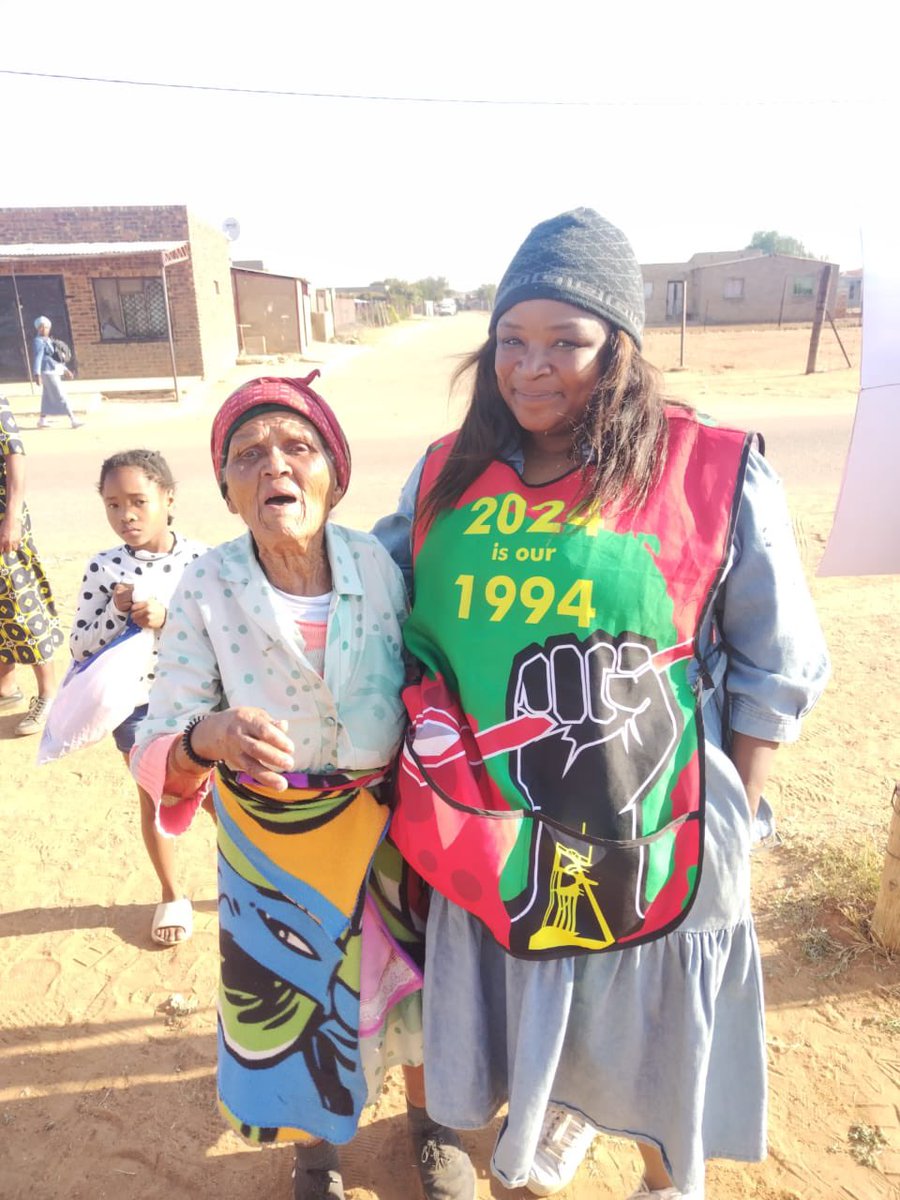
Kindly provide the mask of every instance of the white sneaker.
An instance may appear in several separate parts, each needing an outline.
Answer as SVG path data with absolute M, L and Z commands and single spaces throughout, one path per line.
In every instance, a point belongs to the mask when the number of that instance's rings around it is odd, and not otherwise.
M 660 1189 L 650 1189 L 643 1178 L 638 1188 L 626 1200 L 694 1200 L 699 1196 L 695 1191 L 685 1193 L 672 1186 Z
M 550 1196 L 563 1189 L 575 1175 L 598 1131 L 595 1127 L 585 1120 L 554 1104 L 549 1104 L 545 1115 L 540 1139 L 529 1174 L 526 1187 L 535 1196 Z
M 27 712 L 15 728 L 16 736 L 26 736 L 42 732 L 46 722 L 52 700 L 52 697 L 45 697 L 31 696 Z

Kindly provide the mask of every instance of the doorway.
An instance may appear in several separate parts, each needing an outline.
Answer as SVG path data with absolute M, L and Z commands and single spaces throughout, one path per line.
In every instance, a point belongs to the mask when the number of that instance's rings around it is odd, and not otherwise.
M 684 297 L 684 280 L 671 280 L 667 282 L 666 303 L 666 320 L 681 319 Z
M 68 365 L 74 369 L 74 357 L 75 353 L 65 295 L 63 277 L 58 275 L 17 275 L 14 281 L 12 276 L 0 276 L 0 382 L 27 382 L 31 377 L 31 345 L 34 334 L 34 320 L 39 316 L 47 316 L 52 323 L 52 335 L 66 341 L 73 350 L 73 362 Z M 27 349 L 23 344 L 16 304 L 16 291 L 21 306 Z

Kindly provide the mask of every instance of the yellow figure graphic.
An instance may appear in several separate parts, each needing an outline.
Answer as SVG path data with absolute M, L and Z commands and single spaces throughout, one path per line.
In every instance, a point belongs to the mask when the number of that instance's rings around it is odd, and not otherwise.
M 575 849 L 556 843 L 550 883 L 550 896 L 542 927 L 533 934 L 529 941 L 529 949 L 550 949 L 565 945 L 580 946 L 591 949 L 602 949 L 610 945 L 615 939 L 594 895 L 595 882 L 586 875 L 585 869 L 591 867 L 593 849 L 585 856 Z M 601 934 L 600 938 L 590 938 L 580 935 L 576 928 L 578 902 L 583 895 L 587 897 Z

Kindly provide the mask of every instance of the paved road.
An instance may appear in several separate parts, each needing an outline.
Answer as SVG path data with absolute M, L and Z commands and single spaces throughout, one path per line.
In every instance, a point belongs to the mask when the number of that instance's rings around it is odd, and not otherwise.
M 402 482 L 429 441 L 458 423 L 465 393 L 450 401 L 450 376 L 464 353 L 478 345 L 487 331 L 485 314 L 462 313 L 455 317 L 418 322 L 389 331 L 381 342 L 325 367 L 318 385 L 340 414 L 351 441 L 355 469 L 349 493 L 336 515 L 337 519 L 367 529 L 377 517 L 392 508 Z M 160 449 L 169 457 L 179 482 L 177 505 L 179 526 L 189 534 L 214 541 L 237 535 L 238 523 L 228 515 L 214 484 L 208 453 L 209 425 L 217 404 L 229 391 L 233 382 L 223 381 L 220 395 L 214 392 L 200 409 L 180 409 L 168 404 L 106 404 L 83 429 L 25 430 L 29 477 L 28 499 L 42 552 L 48 561 L 81 562 L 112 540 L 95 488 L 101 460 L 113 452 L 140 444 Z M 791 490 L 809 488 L 837 495 L 851 424 L 848 416 L 768 416 L 763 423 L 770 457 Z M 280 370 L 306 369 L 281 365 Z
M 37 432 L 33 420 L 22 419 L 28 462 L 28 500 L 43 556 L 84 559 L 113 540 L 95 489 L 101 462 L 109 454 L 139 445 L 159 449 L 168 457 L 178 481 L 177 521 L 185 532 L 214 542 L 238 534 L 237 522 L 227 512 L 214 484 L 208 449 L 211 417 L 235 382 L 227 379 L 199 408 L 169 404 L 107 403 L 79 430 L 60 427 Z M 323 368 L 322 378 L 315 384 L 336 408 L 351 440 L 355 468 L 349 493 L 336 515 L 345 523 L 367 528 L 378 516 L 392 508 L 402 482 L 429 441 L 455 424 L 448 398 L 450 376 L 460 354 L 478 343 L 487 330 L 484 314 L 461 314 L 456 317 L 411 324 L 389 331 L 382 341 Z M 278 364 L 272 370 L 306 374 L 312 364 Z
M 766 454 L 782 477 L 789 493 L 800 490 L 833 491 L 836 496 L 839 489 L 852 429 L 852 416 L 839 414 L 821 416 L 814 414 L 807 417 L 792 415 L 784 417 L 767 417 L 761 427 L 766 443 Z

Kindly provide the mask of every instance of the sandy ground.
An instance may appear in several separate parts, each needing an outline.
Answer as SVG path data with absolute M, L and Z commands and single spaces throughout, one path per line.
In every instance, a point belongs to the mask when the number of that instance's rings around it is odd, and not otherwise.
M 858 389 L 858 369 L 846 369 L 832 334 L 824 334 L 819 374 L 804 376 L 808 330 L 690 332 L 685 369 L 678 369 L 678 333 L 650 334 L 647 355 L 665 369 L 669 389 L 724 419 L 765 431 L 770 456 L 786 480 L 799 540 L 834 659 L 834 679 L 798 746 L 781 750 L 771 791 L 782 840 L 754 857 L 755 901 L 765 966 L 771 1086 L 769 1156 L 763 1164 L 712 1163 L 707 1178 L 711 1200 L 871 1200 L 900 1195 L 900 969 L 862 937 L 846 916 L 865 879 L 877 878 L 884 851 L 892 783 L 900 774 L 896 659 L 900 648 L 900 580 L 812 578 L 830 527 Z M 35 740 L 12 738 L 16 714 L 0 716 L 0 787 L 7 834 L 0 848 L 0 1195 L 9 1198 L 248 1200 L 289 1196 L 291 1150 L 253 1150 L 224 1129 L 214 1105 L 216 935 L 213 830 L 204 820 L 183 839 L 179 851 L 185 886 L 195 900 L 195 937 L 173 952 L 152 949 L 147 936 L 156 885 L 140 844 L 135 793 L 111 742 L 38 770 Z M 114 541 L 93 488 L 103 456 L 132 445 L 156 445 L 168 454 L 179 478 L 178 525 L 191 535 L 217 541 L 237 532 L 213 486 L 206 450 L 216 388 L 198 405 L 106 404 L 82 430 L 34 431 L 35 417 L 21 416 L 28 454 L 29 499 L 38 542 L 67 626 L 85 560 Z M 485 318 L 463 313 L 455 318 L 401 326 L 362 350 L 327 347 L 323 389 L 341 413 L 354 447 L 354 479 L 338 519 L 364 527 L 391 506 L 400 484 L 428 439 L 455 423 L 447 383 L 456 355 L 478 343 Z M 419 1197 L 406 1148 L 399 1081 L 392 1079 L 344 1157 L 348 1197 L 400 1200 Z M 629 1143 L 599 1138 L 566 1198 L 624 1198 L 636 1183 L 638 1158 Z M 479 1199 L 512 1195 L 490 1180 L 488 1165 L 494 1129 L 465 1138 L 479 1171 Z M 166 1015 L 166 1001 L 178 992 L 196 1006 L 188 1017 Z M 841 331 L 853 362 L 859 362 L 859 330 Z M 24 670 L 20 681 L 29 693 L 34 679 Z

